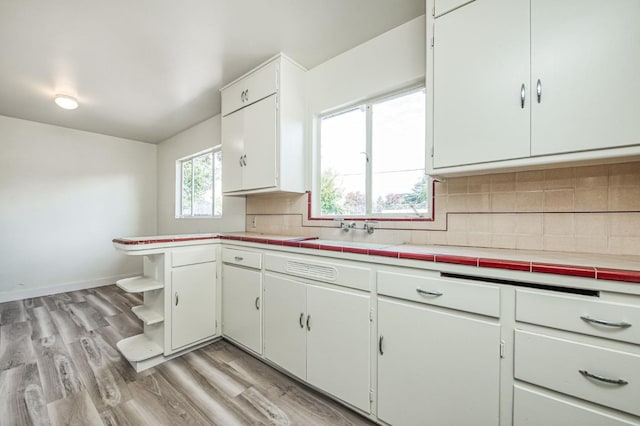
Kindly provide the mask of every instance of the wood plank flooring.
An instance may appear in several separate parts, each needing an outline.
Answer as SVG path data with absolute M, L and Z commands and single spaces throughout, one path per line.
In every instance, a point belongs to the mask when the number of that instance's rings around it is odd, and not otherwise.
M 333 401 L 295 381 L 224 341 L 217 342 L 138 374 L 116 349 L 117 340 L 143 332 L 141 323 L 129 309 L 142 303 L 141 295 L 125 293 L 114 285 L 103 287 L 11 302 L 0 304 L 0 426 L 18 425 L 286 425 L 368 425 L 372 423 Z

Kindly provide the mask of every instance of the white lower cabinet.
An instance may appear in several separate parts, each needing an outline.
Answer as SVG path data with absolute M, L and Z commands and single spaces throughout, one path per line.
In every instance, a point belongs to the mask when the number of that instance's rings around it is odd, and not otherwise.
M 216 316 L 215 312 L 216 300 L 216 262 L 207 262 L 173 268 L 171 274 L 172 291 L 171 296 L 171 348 L 174 350 L 216 335 Z
M 284 368 L 300 378 L 365 412 L 370 412 L 369 392 L 370 388 L 370 343 L 369 294 L 345 289 L 322 287 L 271 274 L 264 274 L 264 353 L 266 358 Z
M 236 342 L 257 353 L 262 354 L 261 317 L 261 292 L 262 274 L 260 270 L 255 270 L 223 264 L 222 269 L 222 322 L 223 334 Z
M 434 309 L 402 301 L 378 297 L 378 418 L 392 425 L 497 425 L 499 421 L 500 379 L 500 325 L 494 321 L 486 321 L 451 310 Z

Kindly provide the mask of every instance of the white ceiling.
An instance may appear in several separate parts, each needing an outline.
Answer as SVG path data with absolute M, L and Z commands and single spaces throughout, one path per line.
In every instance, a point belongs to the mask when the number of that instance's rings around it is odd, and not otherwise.
M 72 0 L 1 0 L 0 5 L 0 115 L 15 117 L 148 142 L 157 143 L 199 122 L 220 112 L 219 88 L 275 54 L 282 51 L 306 67 L 311 68 L 369 39 L 425 13 L 424 0 Z M 73 111 L 62 110 L 52 102 L 55 92 L 65 92 L 78 98 L 81 107 Z

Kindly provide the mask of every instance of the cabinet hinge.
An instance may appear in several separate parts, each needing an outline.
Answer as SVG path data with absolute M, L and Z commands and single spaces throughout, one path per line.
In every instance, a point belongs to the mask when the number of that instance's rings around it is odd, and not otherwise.
M 374 401 L 374 393 L 373 389 L 370 389 L 369 394 L 369 399 L 370 403 L 373 403 Z
M 218 323 L 216 319 L 215 321 L 215 328 L 216 332 L 218 328 Z
M 502 339 L 500 342 L 500 358 L 504 358 L 505 356 L 505 343 Z
M 433 47 L 434 47 L 434 38 L 432 35 L 430 42 L 430 46 Z
M 434 155 L 434 147 L 432 144 L 431 149 L 431 156 L 433 159 Z
M 370 322 L 373 322 L 374 314 L 373 309 L 370 309 L 369 314 L 369 318 Z
M 432 6 L 432 16 L 435 17 L 435 0 Z

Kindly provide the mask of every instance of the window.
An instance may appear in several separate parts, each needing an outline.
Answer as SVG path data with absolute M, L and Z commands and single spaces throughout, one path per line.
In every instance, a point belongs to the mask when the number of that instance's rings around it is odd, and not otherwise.
M 222 215 L 221 165 L 221 152 L 219 146 L 217 149 L 207 150 L 179 160 L 176 163 L 177 192 L 176 197 L 176 218 L 201 217 L 216 217 Z
M 423 88 L 407 91 L 346 109 L 320 118 L 319 159 L 319 188 L 314 192 L 320 196 L 314 201 L 320 205 L 315 209 L 323 216 L 402 217 L 425 217 L 429 207 L 428 177 L 425 173 L 425 92 Z

